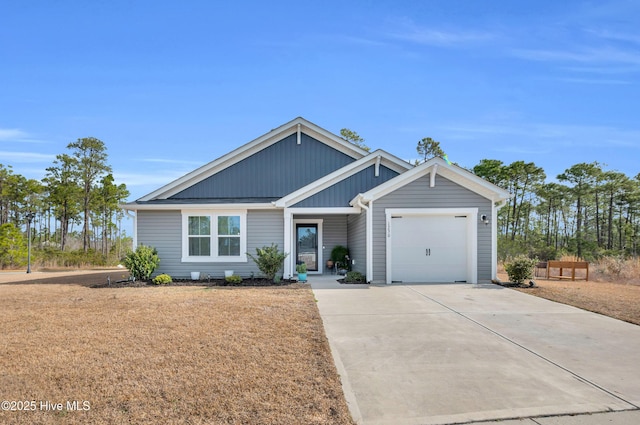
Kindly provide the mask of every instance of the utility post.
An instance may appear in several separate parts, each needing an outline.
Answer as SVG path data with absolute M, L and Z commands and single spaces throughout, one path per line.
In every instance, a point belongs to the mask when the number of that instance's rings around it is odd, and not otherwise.
M 36 215 L 34 212 L 30 211 L 26 214 L 27 224 L 28 248 L 28 259 L 27 272 L 25 273 L 31 273 L 31 255 L 30 257 L 31 251 L 31 224 Z

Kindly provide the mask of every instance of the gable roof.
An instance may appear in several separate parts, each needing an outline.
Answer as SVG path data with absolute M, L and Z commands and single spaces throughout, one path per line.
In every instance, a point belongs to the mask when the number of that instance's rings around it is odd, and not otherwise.
M 360 159 L 370 153 L 301 117 L 299 117 L 278 127 L 207 164 L 160 188 L 138 199 L 141 202 L 168 198 L 230 167 L 258 152 L 294 134 L 298 134 L 298 143 L 302 132 L 332 148 L 356 160 Z
M 511 194 L 507 191 L 456 165 L 447 163 L 444 159 L 438 157 L 434 157 L 414 168 L 370 190 L 355 197 L 350 203 L 352 206 L 357 204 L 359 200 L 367 203 L 380 198 L 428 174 L 431 176 L 431 185 L 435 185 L 435 176 L 438 174 L 469 190 L 474 192 L 494 202 L 498 202 L 506 200 L 510 198 Z
M 349 177 L 373 165 L 380 166 L 381 164 L 401 174 L 414 167 L 407 162 L 397 157 L 379 149 L 345 166 L 275 201 L 274 205 L 278 207 L 289 207 Z

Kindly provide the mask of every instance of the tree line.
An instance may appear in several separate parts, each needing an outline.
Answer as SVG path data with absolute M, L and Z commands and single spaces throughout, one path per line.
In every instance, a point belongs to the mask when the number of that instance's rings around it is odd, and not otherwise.
M 493 159 L 482 159 L 478 164 L 467 170 L 508 191 L 513 195 L 499 211 L 498 221 L 498 251 L 501 260 L 523 254 L 543 260 L 556 259 L 566 254 L 589 260 L 593 260 L 603 256 L 637 256 L 640 230 L 640 173 L 632 177 L 618 171 L 606 169 L 606 165 L 596 162 L 575 164 L 557 176 L 553 182 L 547 182 L 547 176 L 543 169 L 532 162 L 518 161 L 509 164 Z M 415 161 L 415 166 L 435 156 L 446 158 L 446 154 L 439 142 L 428 136 L 417 142 L 416 150 L 420 158 Z M 368 150 L 362 137 L 352 130 L 342 128 L 341 136 L 346 140 Z
M 544 170 L 532 162 L 516 161 L 508 165 L 498 160 L 484 159 L 471 170 L 477 175 L 510 191 L 512 197 L 500 211 L 499 218 L 502 252 L 507 255 L 512 251 L 524 251 L 543 259 L 556 257 L 560 253 L 565 253 L 589 260 L 608 255 L 618 255 L 637 256 L 640 225 L 640 174 L 630 177 L 618 171 L 606 169 L 604 165 L 597 162 L 575 164 L 556 176 L 556 181 L 548 182 Z
M 57 155 L 51 166 L 46 169 L 45 177 L 41 180 L 29 179 L 13 172 L 11 165 L 0 164 L 0 267 L 21 265 L 19 252 L 24 251 L 24 240 L 17 240 L 16 234 L 21 234 L 22 229 L 30 228 L 29 237 L 34 244 L 34 249 L 49 250 L 53 248 L 60 252 L 78 250 L 88 259 L 90 252 L 102 254 L 100 262 L 104 262 L 109 255 L 119 257 L 122 242 L 121 227 L 123 212 L 118 206 L 130 195 L 125 184 L 116 184 L 109 164 L 106 146 L 101 140 L 91 137 L 79 139 L 67 145 L 68 152 Z M 29 214 L 34 217 L 27 227 Z M 95 256 L 88 262 L 96 262 Z

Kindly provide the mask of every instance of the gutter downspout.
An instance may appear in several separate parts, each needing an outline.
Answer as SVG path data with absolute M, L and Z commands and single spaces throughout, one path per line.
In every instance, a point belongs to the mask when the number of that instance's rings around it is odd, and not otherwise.
M 371 282 L 373 279 L 373 247 L 373 240 L 372 229 L 373 231 L 372 216 L 373 212 L 371 206 L 372 208 L 372 201 L 369 202 L 369 206 L 365 206 L 362 201 L 362 197 L 358 196 L 356 203 L 359 207 L 366 211 L 366 221 L 365 225 L 366 247 L 366 274 L 367 282 Z
M 131 213 L 131 210 L 126 209 L 124 210 L 126 214 L 126 215 L 133 219 L 133 237 L 132 250 L 135 250 L 137 246 L 137 214 L 135 214 L 135 215 Z
M 497 202 L 492 200 L 491 229 L 491 235 L 492 245 L 491 249 L 492 261 L 492 266 L 491 275 L 493 280 L 497 280 L 497 245 L 498 241 L 497 220 L 498 210 L 505 206 L 508 200 L 509 199 L 503 199 Z

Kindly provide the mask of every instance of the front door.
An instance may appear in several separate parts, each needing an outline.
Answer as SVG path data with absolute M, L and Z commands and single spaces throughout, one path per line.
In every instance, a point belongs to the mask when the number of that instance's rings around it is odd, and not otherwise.
M 296 224 L 296 258 L 297 262 L 302 262 L 306 263 L 308 271 L 318 271 L 318 224 L 301 224 Z

